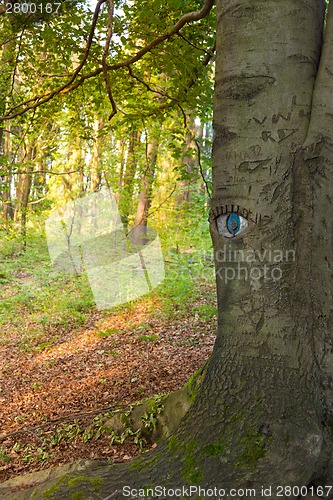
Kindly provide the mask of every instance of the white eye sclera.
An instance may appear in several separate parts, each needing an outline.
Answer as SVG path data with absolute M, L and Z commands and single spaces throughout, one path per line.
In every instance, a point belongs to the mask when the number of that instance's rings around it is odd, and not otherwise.
M 230 213 L 228 214 L 222 215 L 217 218 L 216 221 L 218 233 L 223 237 L 228 238 L 235 238 L 241 236 L 248 227 L 248 222 L 246 218 L 236 213 Z

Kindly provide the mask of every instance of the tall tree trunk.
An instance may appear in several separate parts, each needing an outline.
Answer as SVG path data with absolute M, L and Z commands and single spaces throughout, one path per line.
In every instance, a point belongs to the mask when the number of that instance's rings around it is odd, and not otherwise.
M 119 168 L 118 187 L 118 191 L 116 195 L 116 199 L 119 204 L 120 197 L 120 195 L 123 185 L 123 180 L 125 168 L 125 160 L 126 142 L 124 138 L 120 139 L 122 140 L 117 141 L 118 158 Z
M 93 128 L 93 147 L 91 164 L 90 169 L 90 177 L 91 181 L 90 186 L 90 190 L 93 192 L 97 191 L 100 185 L 101 181 L 101 169 L 100 165 L 101 145 L 101 141 L 100 132 L 103 126 L 104 119 L 96 117 L 94 121 Z
M 136 150 L 139 142 L 140 136 L 140 132 L 134 129 L 130 134 L 126 166 L 125 172 L 123 176 L 123 183 L 122 190 L 119 203 L 120 214 L 126 231 L 127 230 L 132 204 L 132 199 L 134 187 L 134 180 L 137 168 L 137 152 Z
M 21 229 L 21 233 L 23 244 L 23 249 L 26 245 L 26 226 L 28 206 L 29 197 L 32 183 L 32 162 L 34 158 L 35 154 L 35 149 L 31 146 L 29 146 L 26 156 L 26 160 L 23 166 L 24 172 L 19 174 L 18 180 L 16 188 L 16 205 L 14 215 L 14 219 L 16 222 L 20 221 Z
M 36 174 L 34 175 L 33 182 L 31 189 L 31 194 L 32 198 L 37 200 L 45 196 L 46 190 L 46 180 L 45 173 L 47 169 L 46 157 L 42 157 L 36 161 L 35 166 Z
M 80 138 L 77 134 L 77 136 L 71 139 L 67 146 L 68 149 L 67 154 L 67 160 L 65 169 L 70 174 L 61 176 L 62 183 L 63 183 L 67 192 L 66 195 L 71 197 L 72 199 L 78 195 L 82 194 L 83 184 L 83 166 L 84 162 L 82 156 L 82 147 Z
M 6 172 L 3 178 L 2 185 L 2 190 L 3 215 L 4 221 L 7 223 L 9 220 L 14 218 L 14 211 L 11 196 L 12 174 L 12 170 L 11 149 L 11 144 L 10 131 L 5 130 L 3 134 L 3 151 L 5 160 L 5 170 Z
M 195 146 L 193 139 L 195 132 L 194 114 L 192 112 L 188 118 L 188 128 L 186 133 L 184 153 L 182 159 L 182 175 L 184 178 L 179 181 L 179 187 L 178 203 L 180 206 L 185 203 L 189 203 L 190 199 L 190 191 L 196 167 L 196 159 L 193 155 L 193 150 Z
M 221 386 L 218 391 L 224 423 L 237 419 L 229 446 L 234 444 L 231 456 L 240 461 L 244 437 L 249 434 L 258 453 L 252 472 L 245 460 L 242 469 L 253 486 L 259 487 L 260 483 L 271 486 L 308 484 L 313 478 L 319 479 L 328 450 L 332 444 L 327 428 L 323 423 L 328 408 L 323 399 L 323 373 L 320 352 L 325 352 L 324 337 L 332 334 L 327 311 L 332 309 L 318 276 L 319 266 L 330 265 L 333 252 L 324 251 L 316 263 L 313 250 L 324 237 L 316 226 L 314 201 L 318 202 L 317 217 L 324 217 L 322 203 L 327 207 L 327 193 L 320 193 L 316 185 L 322 185 L 322 172 L 315 174 L 314 165 L 304 146 L 308 139 L 314 83 L 321 52 L 324 3 L 316 0 L 302 1 L 297 9 L 294 2 L 237 2 L 230 0 L 218 3 L 218 18 L 215 109 L 214 118 L 212 230 L 216 261 L 219 315 L 219 331 L 208 375 L 218 371 Z M 236 220 L 237 230 L 233 233 L 232 220 Z M 217 383 L 210 378 L 208 390 Z M 250 227 L 242 236 L 242 225 Z M 221 422 L 225 434 L 229 425 Z
M 153 182 L 155 175 L 157 163 L 158 147 L 158 138 L 153 138 L 147 143 L 146 160 L 146 168 L 143 174 L 141 187 L 137 209 L 135 222 L 133 230 L 133 234 L 132 241 L 136 244 L 142 244 L 146 233 L 148 219 L 148 215 L 152 199 Z
M 8 123 L 7 132 L 3 126 L 0 127 L 0 142 L 3 146 L 3 153 L 5 160 L 5 167 L 6 173 L 3 179 L 1 192 L 2 200 L 2 206 L 3 218 L 7 223 L 10 218 L 13 219 L 13 209 L 11 201 L 11 183 L 12 179 L 11 172 L 11 163 L 9 160 L 11 145 L 10 131 L 10 126 Z M 12 73 L 15 62 L 15 53 L 16 41 L 14 36 L 8 42 L 4 43 L 2 50 L 1 63 L 2 71 L 0 87 L 0 111 L 1 115 L 5 115 L 7 98 L 12 81 Z M 8 21 L 8 26 L 10 26 L 13 21 L 13 16 L 9 14 Z

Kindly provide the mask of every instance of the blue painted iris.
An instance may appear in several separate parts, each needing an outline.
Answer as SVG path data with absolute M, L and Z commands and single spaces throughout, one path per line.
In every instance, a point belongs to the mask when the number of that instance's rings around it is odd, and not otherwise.
M 249 224 L 246 218 L 236 213 L 232 213 L 228 214 L 222 215 L 216 219 L 216 223 L 218 232 L 222 237 L 227 238 L 237 238 L 241 236 L 245 232 L 249 225 Z
M 227 219 L 227 228 L 230 233 L 234 235 L 235 235 L 239 232 L 240 228 L 240 217 L 238 214 L 232 213 L 234 214 L 230 214 Z

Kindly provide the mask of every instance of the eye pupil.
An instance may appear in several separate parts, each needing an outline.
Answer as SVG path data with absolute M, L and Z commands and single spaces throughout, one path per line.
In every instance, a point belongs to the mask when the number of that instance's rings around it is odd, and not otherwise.
M 227 219 L 227 227 L 228 231 L 232 234 L 237 234 L 240 228 L 240 217 L 236 214 L 231 214 Z

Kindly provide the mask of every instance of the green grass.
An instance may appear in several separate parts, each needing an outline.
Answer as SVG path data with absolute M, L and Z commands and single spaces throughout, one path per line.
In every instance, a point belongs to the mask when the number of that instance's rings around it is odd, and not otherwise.
M 71 327 L 83 324 L 94 306 L 93 298 L 87 278 L 84 274 L 78 277 L 57 270 L 51 265 L 45 237 L 33 227 L 28 230 L 27 247 L 25 253 L 15 252 L 15 248 L 19 250 L 20 244 L 19 239 L 11 238 L 0 230 L 1 245 L 0 250 L 0 292 L 1 296 L 0 309 L 0 327 L 9 322 L 18 332 L 28 336 L 32 339 L 42 336 L 48 329 L 60 326 Z M 25 324 L 29 324 L 29 332 L 25 331 Z M 41 349 L 47 346 L 41 344 Z

